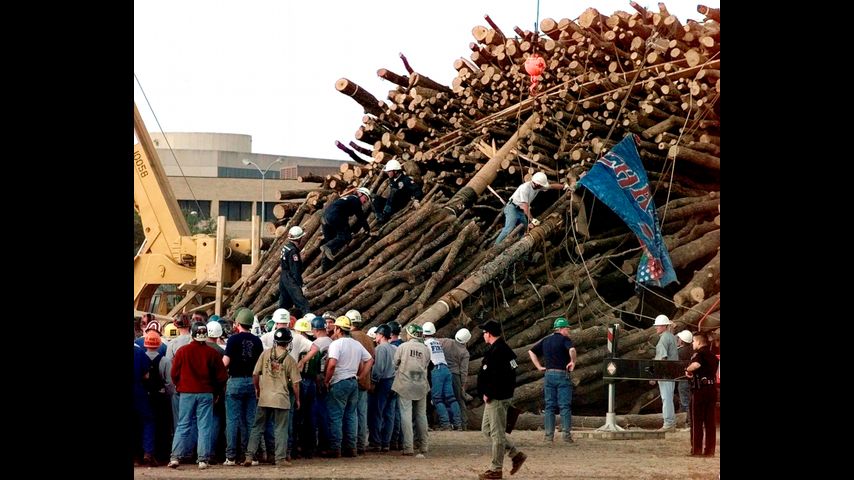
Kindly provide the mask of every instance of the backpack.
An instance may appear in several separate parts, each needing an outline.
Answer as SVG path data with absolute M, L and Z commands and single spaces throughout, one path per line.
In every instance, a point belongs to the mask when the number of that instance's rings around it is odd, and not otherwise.
M 164 389 L 165 383 L 163 379 L 160 375 L 159 368 L 160 362 L 163 358 L 163 354 L 158 354 L 151 362 L 148 373 L 149 374 L 148 378 L 142 380 L 143 386 L 146 391 L 150 393 L 156 393 L 161 391 Z

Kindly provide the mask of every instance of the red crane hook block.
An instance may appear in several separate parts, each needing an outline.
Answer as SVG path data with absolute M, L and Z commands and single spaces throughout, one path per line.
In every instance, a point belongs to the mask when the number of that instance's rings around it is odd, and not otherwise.
M 546 66 L 545 61 L 540 55 L 535 53 L 526 60 L 524 66 L 526 71 L 531 77 L 531 84 L 530 89 L 532 96 L 539 83 L 539 78 L 545 69 Z

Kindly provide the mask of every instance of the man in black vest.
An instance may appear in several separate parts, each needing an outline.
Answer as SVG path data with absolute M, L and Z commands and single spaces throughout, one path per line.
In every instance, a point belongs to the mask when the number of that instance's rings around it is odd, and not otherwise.
M 301 315 L 310 312 L 309 304 L 302 291 L 303 285 L 302 273 L 303 267 L 300 254 L 300 249 L 305 240 L 303 228 L 294 225 L 288 232 L 288 241 L 281 250 L 281 270 L 279 286 L 279 308 L 290 309 L 295 306 Z
M 385 165 L 384 170 L 387 174 L 389 178 L 389 191 L 388 198 L 380 197 L 375 197 L 372 204 L 374 212 L 380 225 L 388 221 L 392 215 L 405 207 L 411 198 L 415 198 L 414 205 L 416 209 L 420 207 L 420 201 L 423 197 L 423 193 L 421 187 L 413 182 L 412 178 L 403 173 L 401 164 L 397 160 L 392 159 Z

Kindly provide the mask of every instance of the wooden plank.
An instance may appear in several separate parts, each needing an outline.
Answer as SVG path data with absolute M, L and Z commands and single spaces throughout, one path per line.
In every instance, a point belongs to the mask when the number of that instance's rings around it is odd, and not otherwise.
M 252 218 L 251 233 L 251 265 L 256 268 L 260 257 L 260 229 L 261 225 L 259 216 L 253 214 Z
M 216 292 L 215 315 L 222 315 L 223 280 L 225 263 L 224 254 L 225 256 L 225 247 L 226 241 L 225 237 L 226 227 L 226 217 L 221 215 L 217 217 L 217 230 L 216 270 Z
M 198 293 L 209 296 L 213 296 L 216 295 L 216 287 L 213 285 L 207 285 L 202 288 L 195 291 Z M 189 282 L 178 285 L 178 290 L 185 290 L 187 291 L 193 289 L 198 286 L 198 284 Z M 224 291 L 230 291 L 232 287 L 224 287 Z
M 208 285 L 209 282 L 204 281 L 194 286 L 189 290 L 187 294 L 167 315 L 169 317 L 174 317 L 178 313 L 188 304 L 192 301 L 199 292 L 201 290 Z
M 224 305 L 236 292 L 244 281 L 246 277 L 241 277 L 232 287 L 228 288 L 222 300 Z M 216 300 L 208 302 L 188 310 L 190 313 L 198 311 L 204 311 L 211 307 L 215 306 Z

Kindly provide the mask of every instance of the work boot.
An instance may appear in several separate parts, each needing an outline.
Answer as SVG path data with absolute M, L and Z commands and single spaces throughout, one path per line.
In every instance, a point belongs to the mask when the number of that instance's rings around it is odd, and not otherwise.
M 496 471 L 492 470 L 487 470 L 484 472 L 479 474 L 479 480 L 496 479 L 503 479 L 503 472 L 500 470 Z
M 158 463 L 151 453 L 146 453 L 143 458 L 142 463 L 144 465 L 146 465 L 152 467 L 157 467 Z
M 179 466 L 179 461 L 177 460 L 170 460 L 170 461 L 167 466 L 170 468 L 177 469 Z
M 521 467 L 527 458 L 526 454 L 522 452 L 518 452 L 515 456 L 512 457 L 512 467 L 510 471 L 511 475 L 515 474 Z

